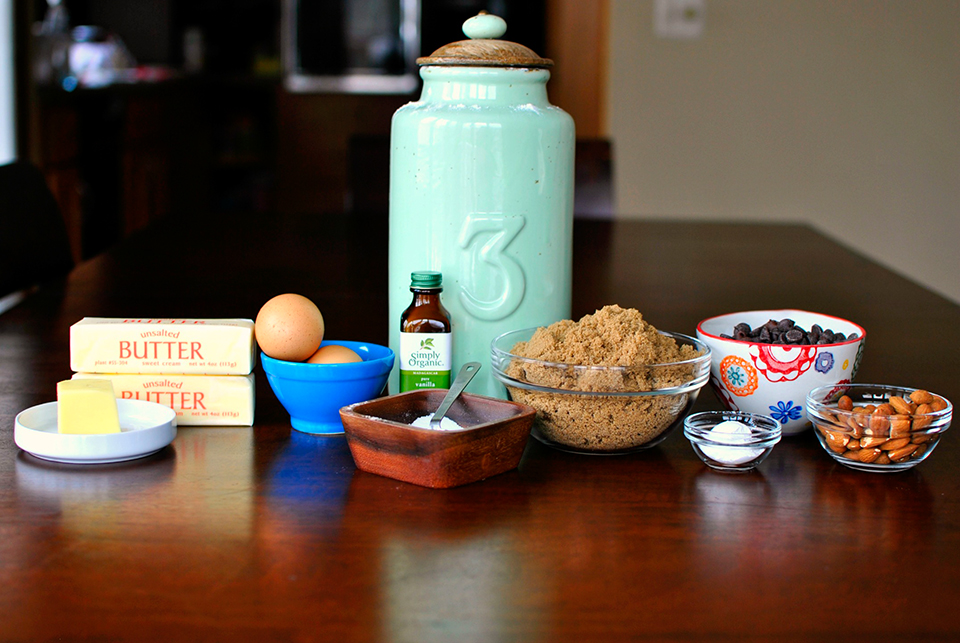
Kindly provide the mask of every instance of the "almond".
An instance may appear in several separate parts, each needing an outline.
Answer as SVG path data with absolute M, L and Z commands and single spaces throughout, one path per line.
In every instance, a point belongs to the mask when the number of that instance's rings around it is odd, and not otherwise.
M 888 403 L 883 403 L 876 407 L 874 414 L 893 415 L 897 413 L 893 406 Z
M 853 437 L 859 437 L 865 434 L 869 434 L 869 416 L 864 413 L 854 413 L 847 417 L 847 423 L 852 433 Z
M 844 418 L 837 418 L 836 422 L 831 425 L 825 425 L 831 430 L 836 430 L 845 433 L 850 433 L 851 430 Z M 859 429 L 859 425 L 857 428 Z
M 886 451 L 892 451 L 900 449 L 910 444 L 910 437 L 902 437 L 904 438 L 893 439 L 887 440 L 880 448 Z
M 833 451 L 837 453 L 841 453 L 845 451 L 847 445 L 850 440 L 848 436 L 834 431 L 822 430 L 821 432 L 824 437 L 828 447 Z
M 902 447 L 888 452 L 889 459 L 895 462 L 900 462 L 907 459 L 911 455 L 921 446 L 919 445 L 913 444 L 909 444 Z
M 948 406 L 946 401 L 943 398 L 935 397 L 934 401 L 929 404 L 934 412 L 939 412 L 945 410 Z
M 886 452 L 883 452 L 872 464 L 886 465 L 891 463 L 891 460 Z
M 936 433 L 923 432 L 918 433 L 914 433 L 911 438 L 911 442 L 915 444 L 919 444 L 926 443 L 930 441 L 935 437 Z
M 863 449 L 871 449 L 879 446 L 887 442 L 887 438 L 880 436 L 864 436 L 860 441 L 860 447 Z
M 869 423 L 869 427 L 873 435 L 882 435 L 888 433 L 890 426 L 890 420 L 884 415 L 879 413 L 875 413 L 870 415 Z
M 902 415 L 895 415 L 890 418 L 890 437 L 893 439 L 910 436 L 912 425 L 909 416 L 900 414 Z
M 873 449 L 865 448 L 856 452 L 858 461 L 865 463 L 872 463 L 879 458 L 882 452 L 880 449 L 876 448 Z
M 851 437 L 855 439 L 859 439 L 863 437 L 865 433 L 864 428 L 857 422 L 852 420 L 852 417 L 850 423 L 850 433 Z
M 844 395 L 838 399 L 838 408 L 845 411 L 851 411 L 853 408 L 853 404 L 852 399 L 848 396 Z
M 924 404 L 930 404 L 935 400 L 934 396 L 927 391 L 923 390 L 918 390 L 911 393 L 909 397 L 915 403 L 919 405 Z
M 889 400 L 890 405 L 894 407 L 898 413 L 912 415 L 915 410 L 914 404 L 908 402 L 899 396 L 891 396 Z
M 931 424 L 934 418 L 929 415 L 918 415 L 913 418 L 912 427 L 913 431 L 920 431 Z

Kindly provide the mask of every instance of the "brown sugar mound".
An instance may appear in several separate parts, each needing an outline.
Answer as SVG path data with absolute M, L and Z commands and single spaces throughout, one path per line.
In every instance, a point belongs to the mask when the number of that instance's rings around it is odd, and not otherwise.
M 577 322 L 565 320 L 537 329 L 529 341 L 517 343 L 511 351 L 515 356 L 575 366 L 624 367 L 619 369 L 599 368 L 563 368 L 515 359 L 506 370 L 507 375 L 515 379 L 553 388 L 598 392 L 645 391 L 676 386 L 692 378 L 692 365 L 680 364 L 675 367 L 647 368 L 653 365 L 668 364 L 693 359 L 701 354 L 691 345 L 678 345 L 673 338 L 661 334 L 634 309 L 624 309 L 617 305 L 609 305 Z
M 671 395 L 629 396 L 603 395 L 603 393 L 644 392 L 676 387 L 692 380 L 704 366 L 686 362 L 702 355 L 694 346 L 678 344 L 672 337 L 662 335 L 635 310 L 610 305 L 576 322 L 565 320 L 537 329 L 529 341 L 517 343 L 510 352 L 518 357 L 554 363 L 546 364 L 520 359 L 513 359 L 504 372 L 514 380 L 561 390 L 595 392 L 599 395 L 566 394 L 539 391 L 507 385 L 512 399 L 537 408 L 536 430 L 549 442 L 576 450 L 606 452 L 633 449 L 652 442 L 667 430 L 695 400 L 697 391 Z
M 608 305 L 592 315 L 586 315 L 577 322 L 565 320 L 537 330 L 528 342 L 517 344 L 512 351 L 515 355 L 548 361 L 579 365 L 632 366 L 667 363 L 691 359 L 699 354 L 692 346 L 678 346 L 674 339 L 659 334 L 656 328 L 644 320 L 642 314 L 634 309 L 625 309 L 617 305 Z

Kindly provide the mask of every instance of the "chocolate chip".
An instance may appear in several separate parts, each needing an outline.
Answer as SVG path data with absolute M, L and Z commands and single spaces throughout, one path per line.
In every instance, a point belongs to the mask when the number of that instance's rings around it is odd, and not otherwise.
M 835 333 L 828 329 L 824 330 L 819 324 L 813 324 L 809 332 L 798 326 L 791 318 L 780 320 L 770 320 L 756 328 L 751 328 L 749 324 L 740 322 L 734 326 L 732 335 L 720 335 L 724 338 L 768 344 L 807 345 L 818 345 L 833 344 L 858 338 L 858 333 L 851 333 L 848 338 L 844 333 Z
M 782 336 L 782 340 L 786 343 L 793 344 L 797 344 L 801 342 L 804 337 L 804 332 L 796 328 L 792 328 L 786 332 Z
M 788 318 L 781 320 L 777 323 L 777 328 L 781 331 L 786 332 L 793 328 L 795 324 L 793 320 Z

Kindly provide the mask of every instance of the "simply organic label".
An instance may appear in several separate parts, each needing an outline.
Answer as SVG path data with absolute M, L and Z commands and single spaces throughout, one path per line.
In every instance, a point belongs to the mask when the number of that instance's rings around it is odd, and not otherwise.
M 450 373 L 452 366 L 452 333 L 405 333 L 401 332 L 400 345 L 400 392 L 419 389 L 436 388 L 450 388 Z

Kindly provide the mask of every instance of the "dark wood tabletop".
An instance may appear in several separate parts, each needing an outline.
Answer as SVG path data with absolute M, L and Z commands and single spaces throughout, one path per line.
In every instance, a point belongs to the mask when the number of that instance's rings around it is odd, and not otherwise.
M 344 439 L 294 432 L 258 366 L 256 423 L 248 428 L 181 427 L 173 445 L 148 458 L 116 465 L 59 465 L 38 460 L 15 447 L 13 425 L 18 411 L 56 398 L 55 382 L 70 377 L 68 327 L 84 316 L 165 317 L 254 317 L 261 304 L 279 292 L 298 292 L 312 298 L 324 312 L 328 337 L 387 342 L 386 220 L 377 217 L 234 215 L 161 222 L 78 267 L 62 282 L 49 284 L 0 317 L 0 641 L 600 641 L 631 640 L 818 641 L 959 640 L 960 630 L 960 445 L 949 430 L 930 459 L 906 473 L 870 474 L 842 468 L 825 454 L 810 431 L 783 440 L 753 474 L 719 474 L 702 465 L 679 430 L 649 451 L 614 457 L 577 456 L 531 441 L 517 470 L 449 491 L 426 489 L 356 470 Z M 741 309 L 802 308 L 848 318 L 867 328 L 868 341 L 858 380 L 921 387 L 960 401 L 960 307 L 802 226 L 705 223 L 578 221 L 575 227 L 574 316 L 611 303 L 637 308 L 659 329 L 693 334 L 700 319 Z M 721 408 L 707 387 L 696 408 Z

